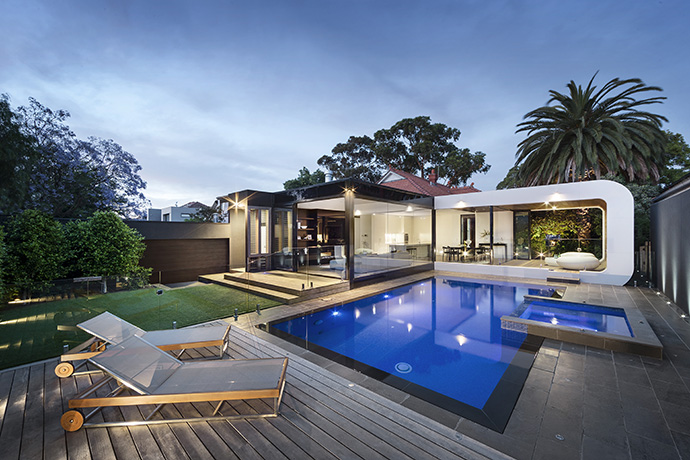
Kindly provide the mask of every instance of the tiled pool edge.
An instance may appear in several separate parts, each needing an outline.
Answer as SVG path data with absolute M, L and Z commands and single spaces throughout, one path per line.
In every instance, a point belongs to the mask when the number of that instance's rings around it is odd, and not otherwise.
M 501 316 L 501 324 L 503 329 L 524 332 L 529 334 L 575 344 L 590 346 L 610 351 L 623 352 L 661 359 L 663 355 L 663 346 L 643 315 L 635 305 L 623 305 L 616 307 L 624 310 L 633 333 L 634 337 L 626 337 L 610 333 L 589 331 L 560 325 L 555 325 L 521 318 L 514 316 Z M 564 299 L 557 299 L 549 298 L 549 302 L 580 303 Z M 611 307 L 586 303 L 588 306 L 607 308 Z

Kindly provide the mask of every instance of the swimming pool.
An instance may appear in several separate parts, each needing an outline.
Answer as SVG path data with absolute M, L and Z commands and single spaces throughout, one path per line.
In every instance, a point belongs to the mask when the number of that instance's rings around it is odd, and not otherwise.
M 525 301 L 525 305 L 514 313 L 519 318 L 562 326 L 571 327 L 581 330 L 610 333 L 627 337 L 633 337 L 633 333 L 624 310 L 620 308 L 605 307 L 559 301 L 541 300 L 533 300 Z
M 501 328 L 501 316 L 513 313 L 527 295 L 550 296 L 554 290 L 494 282 L 475 283 L 452 277 L 436 277 L 371 297 L 267 325 L 269 332 L 389 384 L 419 398 L 498 431 L 503 431 L 521 390 L 541 341 L 522 332 L 506 331 Z

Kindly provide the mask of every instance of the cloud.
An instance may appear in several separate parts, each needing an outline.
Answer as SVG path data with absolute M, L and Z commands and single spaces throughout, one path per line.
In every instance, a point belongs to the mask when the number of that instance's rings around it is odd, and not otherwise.
M 240 3 L 220 1 L 186 2 L 7 0 L 0 5 L 0 27 L 5 35 L 0 46 L 0 92 L 10 92 L 15 105 L 25 104 L 30 95 L 52 109 L 63 108 L 73 113 L 69 123 L 81 138 L 93 135 L 114 139 L 141 162 L 148 195 L 157 207 L 191 200 L 210 201 L 217 195 L 244 188 L 278 190 L 304 166 L 314 171 L 317 159 L 351 135 L 370 134 L 403 118 L 424 115 L 463 131 L 458 145 L 485 152 L 492 171 L 472 178 L 480 189 L 493 189 L 513 164 L 515 149 L 522 137 L 513 132 L 525 113 L 547 102 L 549 89 L 562 91 L 569 80 L 585 84 L 598 69 L 600 84 L 614 77 L 642 77 L 647 84 L 663 86 L 669 99 L 658 111 L 670 119 L 669 127 L 681 130 L 689 125 L 684 77 L 689 70 L 684 48 L 690 37 L 686 23 L 690 6 L 678 1 L 659 3 L 632 1 L 626 6 L 597 1 L 495 2 L 466 1 L 294 2 L 271 1 Z

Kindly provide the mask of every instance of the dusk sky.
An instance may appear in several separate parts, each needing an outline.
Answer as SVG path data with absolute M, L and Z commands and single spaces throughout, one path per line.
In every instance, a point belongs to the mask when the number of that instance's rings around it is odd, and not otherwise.
M 128 1 L 2 0 L 0 7 L 0 93 L 10 94 L 12 107 L 27 104 L 30 96 L 52 109 L 65 109 L 72 113 L 68 123 L 80 139 L 95 136 L 113 139 L 136 157 L 143 168 L 140 175 L 149 184 L 144 193 L 156 208 L 196 200 L 210 205 L 217 196 L 243 189 L 277 191 L 304 166 L 315 171 L 317 159 L 352 135 L 371 135 L 403 118 L 425 115 L 462 131 L 458 146 L 484 152 L 491 172 L 470 178 L 480 190 L 492 190 L 513 164 L 516 147 L 525 135 L 514 133 L 524 114 L 548 102 L 550 88 L 563 92 L 570 79 L 585 86 L 596 71 L 599 87 L 612 78 L 640 78 L 648 85 L 660 86 L 667 101 L 650 109 L 670 120 L 664 127 L 690 138 L 690 52 L 690 4 L 687 0 L 565 1 L 325 1 Z

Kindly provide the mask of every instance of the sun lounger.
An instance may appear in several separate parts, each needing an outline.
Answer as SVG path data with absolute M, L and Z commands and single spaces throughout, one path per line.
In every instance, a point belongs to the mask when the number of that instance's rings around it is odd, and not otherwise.
M 58 377 L 64 378 L 73 375 L 75 368 L 71 361 L 85 360 L 97 355 L 111 345 L 120 343 L 132 336 L 142 337 L 148 342 L 165 351 L 178 351 L 178 358 L 188 349 L 219 346 L 219 355 L 221 359 L 228 345 L 229 325 L 209 326 L 202 326 L 179 329 L 154 331 L 147 332 L 108 312 L 105 312 L 76 326 L 94 336 L 80 345 L 68 351 L 60 357 L 60 362 L 56 367 L 55 372 Z
M 69 410 L 62 415 L 61 424 L 66 431 L 75 431 L 81 428 L 143 425 L 180 422 L 221 420 L 243 418 L 274 417 L 278 415 L 284 387 L 288 358 L 247 359 L 243 360 L 181 361 L 137 336 L 133 336 L 88 359 L 106 373 L 106 377 L 69 400 Z M 143 419 L 108 422 L 88 423 L 89 418 L 103 407 L 140 406 L 154 405 L 153 410 Z M 222 405 L 229 400 L 273 399 L 273 411 L 266 413 L 224 416 L 220 411 Z M 202 402 L 216 403 L 207 410 L 196 408 L 204 412 L 213 414 L 189 418 L 152 418 L 165 404 L 196 403 Z M 106 392 L 113 380 L 118 383 L 118 387 L 105 396 L 97 396 L 96 391 Z M 96 408 L 85 416 L 78 409 Z M 123 410 L 122 415 L 132 412 Z

